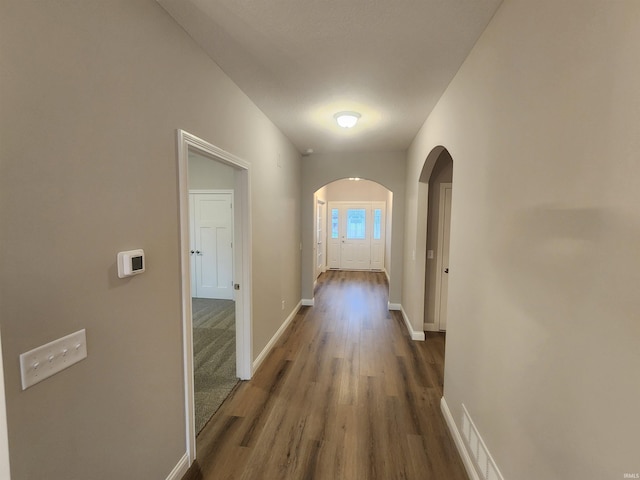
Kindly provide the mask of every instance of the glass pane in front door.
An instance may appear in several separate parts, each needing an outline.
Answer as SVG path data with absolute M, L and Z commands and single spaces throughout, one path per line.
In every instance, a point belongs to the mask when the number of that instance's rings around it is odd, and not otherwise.
M 346 233 L 347 239 L 362 240 L 366 238 L 366 209 L 355 209 L 349 208 L 347 211 L 347 228 Z

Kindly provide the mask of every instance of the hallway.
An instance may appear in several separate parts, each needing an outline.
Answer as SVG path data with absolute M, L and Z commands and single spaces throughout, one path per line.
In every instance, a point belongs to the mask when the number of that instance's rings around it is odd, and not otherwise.
M 251 381 L 241 383 L 198 437 L 197 461 L 182 480 L 245 479 L 308 479 L 321 480 L 408 479 L 461 480 L 467 477 L 440 412 L 443 379 L 444 335 L 428 333 L 426 342 L 414 342 L 409 339 L 399 313 L 387 311 L 388 287 L 384 273 L 328 271 L 319 278 L 314 307 L 303 307 L 281 339 Z

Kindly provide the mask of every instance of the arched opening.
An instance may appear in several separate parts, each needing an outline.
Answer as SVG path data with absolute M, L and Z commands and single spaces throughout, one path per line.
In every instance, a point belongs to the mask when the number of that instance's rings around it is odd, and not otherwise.
M 449 264 L 448 266 L 450 221 L 453 175 L 453 159 L 446 147 L 438 146 L 433 149 L 427 157 L 420 176 L 418 220 L 422 228 L 418 229 L 417 247 L 425 249 L 424 264 L 423 317 L 423 327 L 425 331 L 446 331 Z
M 314 280 L 327 269 L 344 270 L 361 270 L 384 271 L 388 276 L 391 254 L 391 246 L 393 193 L 382 185 L 374 181 L 352 177 L 338 180 L 328 183 L 314 192 L 313 240 Z

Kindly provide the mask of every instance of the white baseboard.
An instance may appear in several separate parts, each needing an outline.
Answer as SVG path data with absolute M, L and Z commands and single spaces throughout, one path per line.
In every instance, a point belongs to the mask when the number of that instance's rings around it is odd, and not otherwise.
M 412 339 L 416 341 L 425 341 L 425 335 L 424 331 L 418 331 L 414 330 L 410 321 L 404 309 L 401 306 L 401 312 L 408 330 Z
M 405 322 L 405 324 L 409 332 L 411 339 L 417 341 L 425 341 L 425 335 L 423 331 L 418 331 L 414 330 L 408 317 L 401 304 L 391 303 L 388 302 L 388 310 L 393 311 L 400 311 Z
M 313 307 L 314 305 L 314 300 L 313 298 L 311 299 L 302 299 L 300 304 L 303 306 L 308 306 Z
M 255 375 L 255 373 L 262 363 L 266 357 L 270 352 L 275 344 L 295 317 L 299 310 L 304 300 L 297 304 L 297 305 L 292 311 L 287 318 L 281 325 L 273 336 L 261 352 L 254 361 L 252 367 L 252 371 Z
M 189 462 L 188 455 L 186 452 L 165 480 L 181 480 L 186 473 L 189 467 Z
M 462 433 L 458 428 L 455 422 L 445 399 L 443 395 L 441 402 L 441 409 L 450 432 L 453 438 L 468 475 L 471 480 L 505 480 L 502 475 L 481 436 L 476 426 L 470 416 L 464 404 L 462 404 L 463 413 L 462 424 Z M 467 448 L 468 444 L 473 446 Z
M 471 480 L 481 480 L 475 469 L 474 465 L 464 443 L 461 435 L 457 427 L 444 397 L 443 395 L 440 403 L 442 412 L 450 432 L 453 438 L 460 456 L 468 475 Z

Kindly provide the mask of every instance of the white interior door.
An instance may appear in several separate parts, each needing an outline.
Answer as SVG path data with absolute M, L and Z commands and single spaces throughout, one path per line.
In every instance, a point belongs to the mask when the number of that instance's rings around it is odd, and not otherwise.
M 339 206 L 330 201 L 329 206 L 329 219 L 328 217 L 329 233 L 327 236 L 327 266 L 332 269 L 339 269 L 341 266 L 341 233 L 342 229 L 340 223 L 340 210 Z
M 200 298 L 233 299 L 233 257 L 232 253 L 233 231 L 233 203 L 232 192 L 218 192 L 214 193 L 190 193 L 193 216 L 192 233 L 192 274 L 193 296 Z
M 326 203 L 318 199 L 317 203 L 316 246 L 316 277 L 325 270 L 325 255 L 326 235 L 325 231 L 326 219 Z
M 446 330 L 447 317 L 448 295 L 449 257 L 450 228 L 451 216 L 452 183 L 441 183 L 440 188 L 439 221 L 438 256 L 438 262 L 439 268 L 436 286 L 437 293 L 436 314 L 436 321 L 442 331 Z
M 386 236 L 385 231 L 385 217 L 386 211 L 384 202 L 374 202 L 371 206 L 371 253 L 370 268 L 373 270 L 384 270 L 385 241 Z

